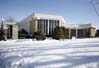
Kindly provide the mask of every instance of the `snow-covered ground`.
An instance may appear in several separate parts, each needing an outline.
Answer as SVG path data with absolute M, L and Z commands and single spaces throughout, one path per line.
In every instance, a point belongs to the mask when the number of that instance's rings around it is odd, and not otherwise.
M 59 40 L 61 41 L 55 40 L 48 40 L 48 39 L 44 41 L 34 41 L 36 40 L 32 41 L 31 39 L 29 40 L 9 40 L 5 42 L 6 41 L 1 41 L 0 44 L 0 68 L 99 68 L 99 38 L 92 38 L 88 39 L 80 39 L 64 40 Z

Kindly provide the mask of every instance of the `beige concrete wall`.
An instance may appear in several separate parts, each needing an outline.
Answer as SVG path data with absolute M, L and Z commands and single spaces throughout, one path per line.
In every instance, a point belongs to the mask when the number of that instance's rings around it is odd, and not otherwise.
M 34 32 L 34 28 L 33 21 L 32 19 L 29 23 L 30 25 L 29 24 L 30 28 L 30 34 L 32 34 Z
M 89 28 L 90 34 L 89 36 L 91 37 L 95 37 L 96 33 L 96 28 L 91 27 Z
M 30 33 L 37 32 L 38 30 L 38 23 L 37 19 L 33 20 L 32 20 L 28 23 L 30 23 Z
M 37 19 L 35 19 L 34 24 L 35 30 L 33 31 L 37 32 L 38 30 L 38 23 Z
M 18 39 L 18 25 L 14 24 L 13 26 L 12 24 L 12 39 Z

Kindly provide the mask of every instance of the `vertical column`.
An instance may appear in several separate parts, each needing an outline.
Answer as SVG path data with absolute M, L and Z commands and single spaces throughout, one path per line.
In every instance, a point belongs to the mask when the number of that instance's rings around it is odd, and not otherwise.
M 12 39 L 17 39 L 18 37 L 18 27 L 15 23 L 15 25 L 12 25 Z
M 78 38 L 78 29 L 76 27 L 76 38 Z
M 35 30 L 35 20 L 32 19 L 29 23 L 31 24 L 29 24 L 30 28 L 30 31 L 29 31 L 31 35 Z M 33 26 L 34 26 L 34 27 L 33 28 Z
M 44 26 L 45 24 L 44 28 L 45 26 L 45 36 L 46 34 L 46 24 L 47 20 L 45 20 Z
M 44 19 L 42 19 L 41 26 L 42 30 L 41 28 L 41 31 L 44 32 Z
M 45 26 L 46 28 L 45 29 L 46 31 L 45 32 L 47 36 L 48 32 L 48 20 L 46 20 L 45 24 L 46 22 Z
M 38 30 L 38 22 L 36 18 L 35 20 L 35 32 L 39 31 Z
M 44 22 L 44 34 L 46 34 L 45 31 L 45 19 Z
M 69 40 L 71 36 L 71 29 L 69 27 Z
M 48 23 L 47 26 L 48 26 L 47 29 L 48 29 L 47 32 L 48 36 L 49 35 L 49 19 L 47 23 Z

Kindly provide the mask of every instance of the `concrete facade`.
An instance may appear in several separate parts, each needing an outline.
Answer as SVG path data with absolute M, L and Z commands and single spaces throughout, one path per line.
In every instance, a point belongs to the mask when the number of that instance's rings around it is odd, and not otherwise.
M 18 24 L 17 26 L 16 22 L 9 22 L 5 21 L 3 25 L 4 28 L 2 28 L 6 31 L 7 39 L 18 39 Z M 1 25 L 0 24 L 0 26 L 1 26 Z
M 64 26 L 67 30 L 68 34 L 67 38 L 70 38 L 75 36 L 77 38 L 91 37 L 95 37 L 96 33 L 96 29 L 94 25 L 90 24 L 70 24 L 66 23 L 63 17 L 61 16 L 49 14 L 45 14 L 35 13 L 31 15 L 26 18 L 20 22 L 18 23 L 19 27 L 19 30 L 24 29 L 30 34 L 33 34 L 33 32 L 40 31 L 44 32 L 46 36 L 47 35 L 53 34 L 52 33 L 53 31 L 56 26 Z
M 53 15 L 49 14 L 45 14 L 35 13 L 30 16 L 26 18 L 19 23 L 18 22 L 19 26 L 19 30 L 24 29 L 30 34 L 33 34 L 33 32 L 40 31 L 44 32 L 46 36 L 47 35 L 51 34 L 56 26 L 62 26 L 63 25 L 65 21 L 63 17 L 61 16 Z
M 68 39 L 69 38 L 73 37 L 80 38 L 91 37 L 95 37 L 96 33 L 96 29 L 94 25 L 92 24 L 66 24 L 65 26 L 69 31 Z
M 18 39 L 18 28 L 17 24 L 13 24 L 15 25 L 12 25 L 12 39 Z

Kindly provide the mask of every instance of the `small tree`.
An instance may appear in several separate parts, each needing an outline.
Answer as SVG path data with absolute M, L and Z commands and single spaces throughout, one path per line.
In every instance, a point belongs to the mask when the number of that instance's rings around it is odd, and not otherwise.
M 3 31 L 1 29 L 0 34 L 0 41 L 3 40 Z
M 43 32 L 39 31 L 38 32 L 34 32 L 33 36 L 33 40 L 35 38 L 37 40 L 45 40 L 46 38 L 46 37 Z
M 59 27 L 62 28 L 64 37 L 65 39 L 68 38 L 69 38 L 69 29 L 67 29 L 64 27 Z
M 29 34 L 28 33 L 25 29 L 21 29 L 18 33 L 19 33 L 19 38 L 22 39 L 26 38 L 30 38 Z
M 54 30 L 52 37 L 52 38 L 57 40 L 62 39 L 64 39 L 64 36 L 63 31 L 61 27 L 56 27 Z
M 4 29 L 3 19 L 2 22 L 0 30 L 0 40 L 2 40 L 6 41 L 7 39 L 7 31 L 8 30 Z

